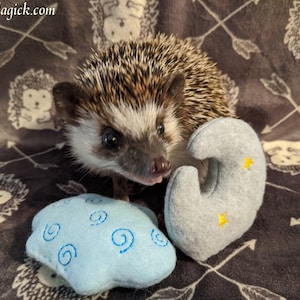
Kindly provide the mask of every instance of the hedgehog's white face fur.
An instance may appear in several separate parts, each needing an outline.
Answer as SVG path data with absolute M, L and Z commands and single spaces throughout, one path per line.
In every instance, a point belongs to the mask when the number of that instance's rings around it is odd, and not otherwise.
M 76 125 L 67 125 L 67 134 L 69 139 L 73 154 L 84 166 L 92 171 L 104 174 L 115 173 L 119 174 L 129 179 L 145 185 L 151 185 L 161 182 L 163 178 L 169 175 L 176 160 L 173 153 L 174 148 L 183 142 L 180 134 L 181 130 L 172 108 L 164 109 L 163 107 L 159 107 L 152 102 L 148 103 L 138 111 L 124 102 L 117 106 L 111 105 L 106 106 L 107 114 L 114 116 L 113 121 L 113 127 L 102 125 L 99 116 L 94 112 L 89 112 L 85 117 L 79 118 Z M 170 133 L 168 141 L 163 138 L 166 131 Z M 157 121 L 157 116 L 164 116 L 163 122 Z
M 182 129 L 176 116 L 176 108 L 181 100 L 183 90 L 184 78 L 181 74 L 177 74 L 165 80 L 158 97 L 150 98 L 139 106 L 135 106 L 127 99 L 120 98 L 117 102 L 111 101 L 101 106 L 101 113 L 98 109 L 99 101 L 85 89 L 73 83 L 61 83 L 56 85 L 53 91 L 57 110 L 67 122 L 66 131 L 73 155 L 83 166 L 94 172 L 104 174 L 118 174 L 126 178 L 144 185 L 152 185 L 158 183 L 170 175 L 172 169 L 178 166 L 187 143 L 182 136 Z

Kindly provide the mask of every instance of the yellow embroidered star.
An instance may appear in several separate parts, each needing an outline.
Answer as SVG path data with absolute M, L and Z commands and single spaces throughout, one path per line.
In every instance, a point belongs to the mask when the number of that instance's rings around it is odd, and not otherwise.
M 223 226 L 228 223 L 227 216 L 227 214 L 225 213 L 222 214 L 218 213 L 219 223 L 219 227 L 221 228 L 225 227 Z
M 249 170 L 251 166 L 252 166 L 254 162 L 252 158 L 253 157 L 246 157 L 244 160 L 243 168 Z

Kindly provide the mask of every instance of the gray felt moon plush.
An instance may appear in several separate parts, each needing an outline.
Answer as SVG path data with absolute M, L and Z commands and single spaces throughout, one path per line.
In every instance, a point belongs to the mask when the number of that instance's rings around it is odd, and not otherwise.
M 250 228 L 262 203 L 265 188 L 266 174 L 266 166 L 265 157 L 258 137 L 252 128 L 245 122 L 237 119 L 227 118 L 214 119 L 198 128 L 189 141 L 187 149 L 192 156 L 198 160 L 209 159 L 209 165 L 207 178 L 203 188 L 200 188 L 197 168 L 190 166 L 182 166 L 175 171 L 169 182 L 165 198 L 165 222 L 169 236 L 175 245 L 186 254 L 197 261 L 204 261 L 224 248 L 238 238 Z

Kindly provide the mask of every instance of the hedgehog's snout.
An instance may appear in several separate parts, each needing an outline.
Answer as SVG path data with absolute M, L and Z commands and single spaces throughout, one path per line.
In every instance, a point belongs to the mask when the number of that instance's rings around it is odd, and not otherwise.
M 166 160 L 165 158 L 161 156 L 161 157 L 154 158 L 151 163 L 150 171 L 152 175 L 161 175 L 163 176 L 171 170 L 171 165 L 170 161 Z

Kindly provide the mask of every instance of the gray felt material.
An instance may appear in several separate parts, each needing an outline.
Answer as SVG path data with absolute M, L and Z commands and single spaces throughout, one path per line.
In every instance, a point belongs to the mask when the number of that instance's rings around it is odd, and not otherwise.
M 228 118 L 220 118 L 209 122 L 199 128 L 192 136 L 188 144 L 187 149 L 193 157 L 199 160 L 209 159 L 209 169 L 207 178 L 204 188 L 200 189 L 197 168 L 190 166 L 182 166 L 175 171 L 169 182 L 165 199 L 165 222 L 169 236 L 175 245 L 196 261 L 204 261 L 224 248 L 229 244 L 244 234 L 251 226 L 262 203 L 265 188 L 266 174 L 266 162 L 259 139 L 253 129 L 244 121 Z

